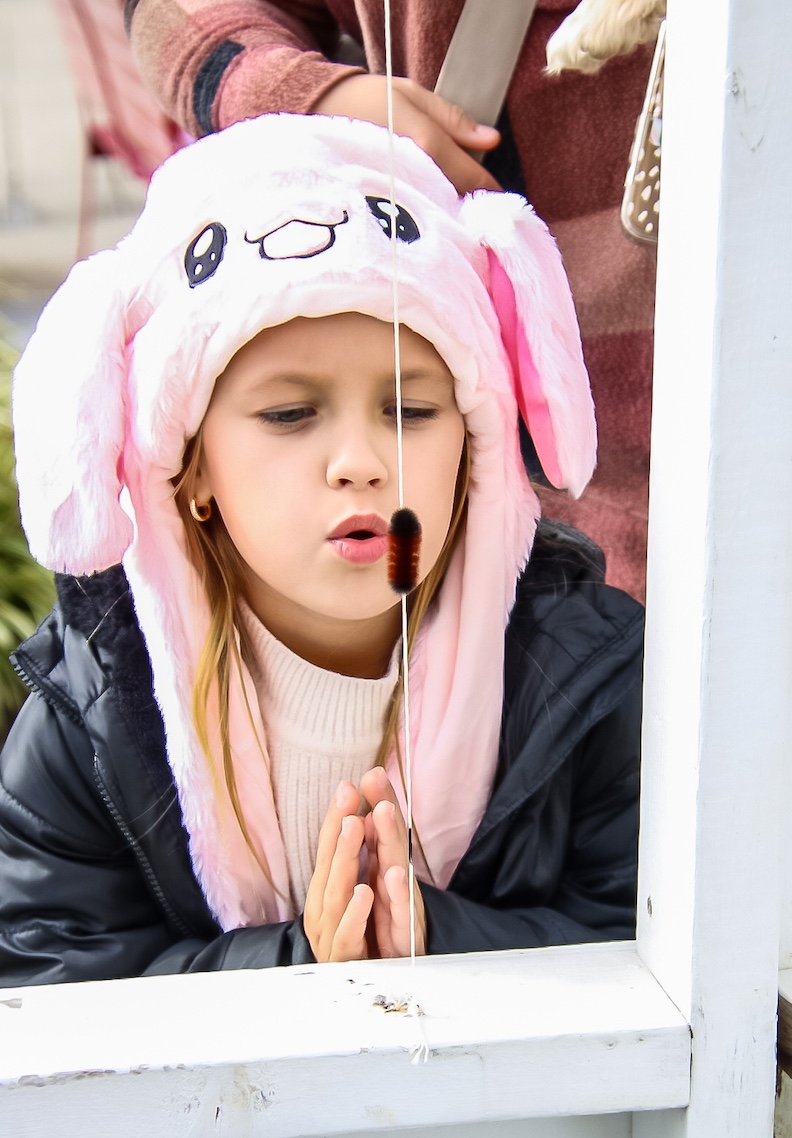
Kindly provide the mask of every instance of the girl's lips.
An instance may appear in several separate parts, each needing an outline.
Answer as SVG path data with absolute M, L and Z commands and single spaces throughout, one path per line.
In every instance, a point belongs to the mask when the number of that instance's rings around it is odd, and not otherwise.
M 338 525 L 329 535 L 327 540 L 337 554 L 343 559 L 354 564 L 372 564 L 384 557 L 388 547 L 388 524 L 381 516 L 372 513 L 350 516 Z
M 385 556 L 388 546 L 387 534 L 383 535 L 373 535 L 365 538 L 357 539 L 346 537 L 329 538 L 329 543 L 340 557 L 354 564 L 373 564 Z
M 377 514 L 373 513 L 349 516 L 332 530 L 328 536 L 328 540 L 345 539 L 351 534 L 365 533 L 375 537 L 386 536 L 388 531 L 388 523 Z

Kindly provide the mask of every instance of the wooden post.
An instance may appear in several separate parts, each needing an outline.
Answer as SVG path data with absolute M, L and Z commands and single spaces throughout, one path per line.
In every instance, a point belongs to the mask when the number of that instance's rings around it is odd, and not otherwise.
M 762 1138 L 772 1135 L 779 927 L 779 822 L 782 770 L 792 759 L 792 227 L 788 200 L 792 183 L 792 128 L 787 81 L 792 12 L 788 0 L 669 0 L 652 457 L 642 840 L 638 950 L 692 1026 L 693 1045 L 691 1102 L 684 1114 L 634 1117 L 635 1135 Z

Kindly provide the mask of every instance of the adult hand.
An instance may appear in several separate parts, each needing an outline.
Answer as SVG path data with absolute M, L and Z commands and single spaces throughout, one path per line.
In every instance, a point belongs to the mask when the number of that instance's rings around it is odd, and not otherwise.
M 328 810 L 320 832 L 316 864 L 307 895 L 304 910 L 304 927 L 316 960 L 320 962 L 365 959 L 368 955 L 366 936 L 368 923 L 374 901 L 374 893 L 367 884 L 358 884 L 360 872 L 360 859 L 365 837 L 364 819 L 356 815 L 361 805 L 360 795 L 351 782 L 343 782 Z
M 394 790 L 385 771 L 378 767 L 366 772 L 361 781 L 361 791 L 373 808 L 365 820 L 366 840 L 369 850 L 370 882 L 374 893 L 373 910 L 374 928 L 379 955 L 383 958 L 410 956 L 409 860 L 407 830 Z M 426 953 L 426 918 L 420 887 L 415 882 L 415 951 L 418 956 Z
M 497 190 L 502 187 L 467 151 L 489 151 L 500 142 L 499 132 L 493 128 L 478 124 L 460 109 L 409 79 L 395 78 L 393 82 L 393 119 L 395 133 L 411 137 L 436 163 L 461 194 L 480 188 Z M 345 116 L 387 126 L 387 100 L 386 77 L 379 75 L 357 75 L 344 79 L 328 90 L 313 108 L 314 113 Z

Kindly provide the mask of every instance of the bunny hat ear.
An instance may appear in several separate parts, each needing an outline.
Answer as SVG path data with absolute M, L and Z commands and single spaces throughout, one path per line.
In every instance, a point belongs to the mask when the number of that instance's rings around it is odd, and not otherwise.
M 84 574 L 118 563 L 132 540 L 133 526 L 118 501 L 123 478 L 120 468 L 125 438 L 126 360 L 124 333 L 127 299 L 119 290 L 118 258 L 124 255 L 121 250 L 108 250 L 77 264 L 45 309 L 13 376 L 13 410 L 21 516 L 32 553 L 41 563 L 55 571 Z
M 459 219 L 469 234 L 487 249 L 490 273 L 489 290 L 512 373 L 515 398 L 546 476 L 553 485 L 579 497 L 593 473 L 596 460 L 596 425 L 587 372 L 584 364 L 577 320 L 567 278 L 554 239 L 529 205 L 517 195 L 482 191 L 464 200 Z

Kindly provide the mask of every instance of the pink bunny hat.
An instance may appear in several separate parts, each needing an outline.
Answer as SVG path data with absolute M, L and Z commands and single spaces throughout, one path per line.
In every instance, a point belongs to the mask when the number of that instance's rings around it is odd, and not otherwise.
M 196 875 L 223 928 L 289 918 L 287 870 L 271 790 L 244 706 L 258 707 L 249 676 L 231 694 L 231 727 L 240 800 L 275 884 L 274 890 L 250 855 L 196 740 L 190 714 L 191 687 L 209 621 L 207 600 L 190 561 L 170 479 L 180 471 L 185 444 L 198 431 L 217 377 L 235 352 L 259 331 L 297 317 L 354 311 L 392 321 L 392 240 L 396 241 L 400 320 L 435 345 L 456 379 L 456 397 L 473 444 L 467 525 L 432 611 L 422 626 L 412 663 L 413 797 L 415 823 L 435 882 L 445 887 L 478 825 L 492 786 L 497 757 L 502 693 L 503 634 L 519 574 L 528 558 L 539 510 L 520 457 L 517 422 L 522 413 L 548 479 L 578 495 L 592 474 L 596 448 L 593 410 L 572 301 L 558 251 L 545 226 L 519 196 L 481 191 L 461 200 L 434 163 L 409 139 L 393 142 L 396 215 L 389 204 L 388 132 L 371 124 L 338 118 L 277 115 L 243 122 L 178 152 L 155 173 L 140 220 L 119 246 L 77 265 L 47 307 L 14 375 L 14 420 L 22 518 L 34 556 L 55 571 L 92 574 L 123 560 L 148 651 Z

